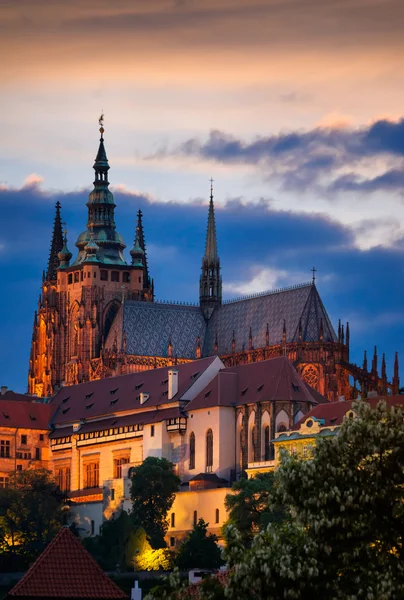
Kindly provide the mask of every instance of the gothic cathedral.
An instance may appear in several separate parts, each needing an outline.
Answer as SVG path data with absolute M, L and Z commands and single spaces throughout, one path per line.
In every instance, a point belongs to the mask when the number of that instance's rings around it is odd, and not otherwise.
M 87 203 L 88 217 L 85 231 L 79 235 L 76 244 L 78 251 L 73 263 L 62 226 L 59 201 L 57 205 L 48 268 L 43 274 L 42 291 L 34 321 L 28 380 L 28 393 L 49 398 L 62 386 L 111 376 L 188 362 L 207 356 L 219 355 L 226 366 L 255 362 L 278 356 L 287 356 L 308 384 L 332 402 L 341 398 L 349 399 L 375 392 L 380 394 L 399 393 L 398 359 L 396 354 L 392 383 L 387 380 L 385 358 L 383 354 L 379 375 L 376 347 L 370 370 L 365 355 L 362 368 L 350 362 L 349 354 L 350 334 L 348 323 L 345 328 L 339 322 L 336 334 L 316 287 L 315 280 L 288 288 L 262 293 L 227 301 L 222 301 L 222 279 L 217 244 L 213 193 L 211 189 L 205 250 L 201 266 L 199 304 L 158 302 L 154 301 L 154 283 L 149 274 L 141 210 L 138 212 L 135 239 L 128 263 L 124 256 L 125 243 L 116 229 L 114 213 L 115 205 L 108 178 L 109 165 L 104 145 L 104 130 L 101 125 L 99 146 L 94 165 L 95 181 Z

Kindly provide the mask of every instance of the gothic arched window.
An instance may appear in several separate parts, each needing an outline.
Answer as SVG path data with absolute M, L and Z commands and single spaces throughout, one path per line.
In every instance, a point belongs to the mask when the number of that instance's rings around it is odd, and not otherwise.
M 112 303 L 109 307 L 107 311 L 106 311 L 104 323 L 104 340 L 106 340 L 111 327 L 115 317 L 119 309 L 119 304 L 117 303 Z
M 190 447 L 189 469 L 194 469 L 195 467 L 195 434 L 191 431 L 189 443 Z
M 206 437 L 206 469 L 207 473 L 212 471 L 213 463 L 213 433 L 211 429 L 210 428 L 207 432 Z
M 270 460 L 270 430 L 269 426 L 266 426 L 264 430 L 264 460 L 266 461 Z

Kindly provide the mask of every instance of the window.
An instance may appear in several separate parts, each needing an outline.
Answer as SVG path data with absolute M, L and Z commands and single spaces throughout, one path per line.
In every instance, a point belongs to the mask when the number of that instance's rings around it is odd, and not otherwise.
M 155 433 L 155 426 L 153 425 L 151 425 L 151 437 L 154 437 Z
M 121 457 L 114 460 L 114 478 L 118 478 L 118 479 L 122 478 L 122 465 L 124 464 L 128 464 L 130 461 L 129 455 L 124 457 Z
M 75 272 L 74 275 L 74 282 L 79 282 L 79 272 Z
M 123 275 L 123 282 L 125 283 L 129 283 L 130 281 L 130 274 L 128 272 L 124 272 Z
M 119 282 L 120 278 L 120 275 L 118 271 L 112 271 L 111 274 L 111 281 L 115 282 Z
M 174 528 L 175 526 L 175 513 L 171 513 L 171 527 Z
M 35 448 L 35 458 L 36 460 L 40 460 L 41 456 L 40 455 L 40 448 Z
M 17 471 L 22 471 L 22 465 L 20 464 L 18 465 L 17 466 Z
M 114 501 L 115 499 L 115 489 L 113 488 L 111 488 L 111 501 Z
M 219 514 L 219 509 L 216 509 L 215 514 L 215 523 L 218 524 L 219 522 L 220 512 Z
M 104 270 L 101 270 L 100 273 L 100 279 L 103 281 L 107 281 L 108 279 L 108 271 Z
M 170 537 L 170 547 L 175 547 L 175 537 Z
M 9 485 L 9 477 L 5 476 L 0 476 L 0 489 L 3 488 L 7 488 Z
M 193 518 L 193 522 L 194 526 L 196 526 L 198 521 L 198 518 L 197 511 L 194 511 Z
M 0 440 L 0 457 L 5 458 L 10 458 L 10 441 L 6 440 Z
M 83 276 L 83 271 L 81 271 L 81 281 L 83 281 L 84 275 Z
M 190 448 L 190 452 L 189 469 L 195 469 L 195 435 L 193 431 L 190 435 L 190 443 L 189 441 Z
M 68 284 L 72 284 L 73 280 L 73 276 L 71 272 L 69 275 L 68 273 Z
M 44 441 L 44 434 L 40 434 L 39 436 L 39 440 L 42 441 Z
M 94 272 L 93 277 L 96 278 L 96 272 Z
M 66 492 L 70 491 L 70 467 L 66 466 L 65 467 L 61 467 L 56 470 L 56 480 L 60 490 L 65 493 Z
M 207 432 L 206 437 L 206 470 L 207 472 L 211 472 L 213 467 L 213 433 L 211 429 L 210 428 Z
M 266 426 L 264 430 L 264 460 L 266 461 L 270 460 L 270 430 L 269 426 Z
M 85 464 L 85 471 L 84 469 L 85 478 L 84 487 L 87 488 L 99 487 L 99 462 L 93 462 Z
M 95 532 L 95 524 L 94 520 L 91 520 L 91 535 L 93 536 Z
M 21 445 L 26 445 L 27 443 L 27 436 L 28 435 L 24 434 L 22 435 L 21 436 Z

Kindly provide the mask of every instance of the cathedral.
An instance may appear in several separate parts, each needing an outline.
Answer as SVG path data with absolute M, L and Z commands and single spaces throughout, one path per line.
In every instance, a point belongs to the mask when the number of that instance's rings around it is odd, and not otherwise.
M 87 202 L 88 214 L 86 228 L 76 240 L 77 254 L 74 258 L 67 245 L 67 236 L 62 227 L 61 206 L 57 203 L 49 260 L 42 279 L 42 290 L 34 320 L 28 379 L 28 393 L 49 398 L 62 387 L 110 377 L 187 363 L 200 358 L 218 356 L 225 367 L 233 367 L 277 357 L 287 357 L 300 375 L 312 388 L 330 401 L 355 398 L 359 395 L 399 393 L 398 359 L 396 355 L 392 382 L 387 379 L 385 358 L 383 354 L 379 373 L 376 347 L 369 369 L 366 354 L 361 368 L 349 361 L 350 329 L 339 322 L 335 331 L 316 287 L 314 274 L 311 282 L 227 301 L 222 301 L 222 279 L 216 232 L 213 192 L 211 187 L 206 240 L 199 281 L 199 303 L 193 305 L 186 302 L 155 302 L 154 283 L 149 271 L 142 212 L 138 211 L 136 231 L 129 261 L 124 256 L 125 243 L 116 229 L 114 196 L 109 189 L 109 165 L 104 143 L 104 129 L 101 122 L 99 146 L 94 165 L 95 176 L 94 185 Z

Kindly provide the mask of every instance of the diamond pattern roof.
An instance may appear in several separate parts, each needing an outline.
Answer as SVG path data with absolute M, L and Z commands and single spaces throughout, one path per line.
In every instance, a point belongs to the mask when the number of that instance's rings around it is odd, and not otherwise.
M 207 324 L 199 307 L 182 305 L 126 301 L 116 316 L 107 339 L 106 347 L 111 349 L 116 338 L 118 349 L 122 349 L 123 335 L 126 334 L 127 354 L 146 356 L 158 356 L 167 357 L 170 336 L 173 347 L 173 355 L 182 358 L 195 359 L 197 339 L 200 335 L 203 356 L 212 356 L 215 352 L 214 347 L 217 334 L 219 354 L 231 353 L 233 332 L 235 332 L 235 351 L 239 352 L 248 349 L 250 327 L 252 334 L 253 347 L 257 348 L 266 346 L 266 334 L 268 325 L 269 345 L 279 344 L 282 340 L 284 320 L 286 324 L 286 337 L 288 342 L 297 342 L 299 335 L 299 321 L 301 321 L 303 341 L 316 341 L 320 339 L 321 322 L 324 341 L 337 341 L 336 335 L 322 301 L 314 284 L 310 283 L 226 303 L 215 309 Z
M 235 347 L 236 353 L 248 348 L 250 327 L 251 326 L 253 346 L 257 348 L 266 346 L 266 332 L 268 323 L 269 345 L 275 345 L 282 341 L 284 319 L 286 323 L 287 342 L 297 341 L 299 332 L 299 319 L 302 323 L 302 341 L 314 341 L 320 339 L 320 323 L 323 319 L 323 329 L 324 341 L 336 341 L 335 333 L 316 288 L 314 284 L 306 284 L 287 289 L 277 291 L 223 304 L 220 308 L 215 310 L 209 321 L 204 349 L 204 355 L 208 356 L 214 353 L 214 346 L 216 334 L 218 338 L 219 354 L 231 352 L 233 332 L 235 332 Z
M 114 321 L 107 339 L 106 347 L 111 349 L 116 335 L 119 350 L 121 347 L 124 333 L 126 336 L 126 345 L 128 354 L 143 356 L 168 356 L 168 346 L 170 338 L 173 346 L 173 356 L 184 358 L 195 359 L 196 355 L 197 337 L 201 337 L 201 347 L 203 347 L 206 328 L 206 324 L 202 312 L 198 306 L 192 306 L 131 301 L 126 301 Z

